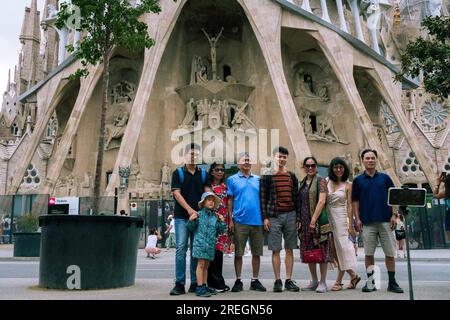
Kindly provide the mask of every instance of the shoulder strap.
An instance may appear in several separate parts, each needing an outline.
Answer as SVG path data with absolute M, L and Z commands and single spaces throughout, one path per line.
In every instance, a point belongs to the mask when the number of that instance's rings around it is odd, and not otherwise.
M 179 176 L 181 185 L 182 184 L 184 183 L 184 174 L 183 169 L 182 167 L 178 167 L 177 169 Z
M 205 171 L 202 167 L 201 170 L 202 184 L 204 185 L 206 181 L 206 169 Z

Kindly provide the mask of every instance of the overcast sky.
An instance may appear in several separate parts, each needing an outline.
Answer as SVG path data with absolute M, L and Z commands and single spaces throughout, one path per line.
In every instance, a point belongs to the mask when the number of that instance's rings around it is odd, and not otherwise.
M 20 34 L 24 15 L 24 10 L 26 6 L 30 6 L 32 0 L 8 0 L 6 1 L 1 1 L 0 20 L 0 91 L 2 95 L 6 89 L 8 74 L 8 69 L 11 69 L 11 78 L 13 75 L 14 65 L 16 65 L 18 61 L 18 56 L 21 46 L 18 38 Z M 44 0 L 38 0 L 38 10 L 43 12 Z

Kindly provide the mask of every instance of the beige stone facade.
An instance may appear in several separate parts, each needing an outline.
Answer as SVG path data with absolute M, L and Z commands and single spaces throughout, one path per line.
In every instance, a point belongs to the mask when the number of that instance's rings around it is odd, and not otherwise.
M 362 172 L 359 156 L 362 149 L 369 147 L 379 150 L 380 169 L 389 173 L 397 183 L 433 184 L 438 171 L 450 171 L 449 110 L 448 101 L 437 100 L 406 79 L 403 85 L 393 81 L 405 37 L 394 20 L 398 11 L 412 36 L 418 33 L 419 16 L 431 7 L 412 6 L 416 16 L 406 18 L 405 8 L 390 1 L 373 1 L 372 11 L 358 1 L 212 0 L 161 0 L 162 13 L 142 16 L 157 44 L 150 49 L 137 54 L 118 48 L 111 57 L 110 107 L 108 111 L 102 185 L 105 195 L 112 195 L 120 183 L 119 168 L 130 168 L 128 192 L 148 198 L 169 197 L 167 173 L 176 168 L 171 152 L 179 142 L 171 138 L 175 130 L 184 130 L 184 135 L 195 135 L 194 121 L 203 122 L 203 129 L 212 129 L 223 134 L 230 132 L 237 136 L 244 130 L 279 130 L 279 142 L 291 150 L 290 169 L 302 175 L 301 162 L 305 156 L 314 155 L 323 167 L 335 156 L 347 158 L 354 176 Z M 63 61 L 57 61 L 61 48 L 58 38 L 65 37 L 71 42 L 77 37 L 71 32 L 52 31 L 49 16 L 57 1 L 47 0 L 44 20 L 46 42 L 40 55 L 34 49 L 41 39 L 21 36 L 27 56 L 35 62 L 20 63 L 19 74 L 27 73 L 32 82 L 24 88 L 17 85 L 25 82 L 17 76 L 9 83 L 0 115 L 0 194 L 25 193 L 47 193 L 56 196 L 88 196 L 92 193 L 101 102 L 101 66 L 92 67 L 88 78 L 75 81 L 66 80 L 80 65 L 66 54 Z M 40 16 L 34 0 L 28 12 L 39 22 Z M 255 169 L 259 172 L 265 157 L 260 157 Z M 445 2 L 438 12 L 448 15 Z M 270 155 L 270 145 L 264 151 Z

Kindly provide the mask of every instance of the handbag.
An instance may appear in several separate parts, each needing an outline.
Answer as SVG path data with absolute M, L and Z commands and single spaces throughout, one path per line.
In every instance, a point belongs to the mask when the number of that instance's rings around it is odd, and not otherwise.
M 320 249 L 305 250 L 303 254 L 303 258 L 302 262 L 305 263 L 323 263 L 324 261 L 323 253 L 322 249 L 318 248 Z
M 303 257 L 302 262 L 305 263 L 323 263 L 325 259 L 324 260 L 324 255 L 322 249 L 320 248 L 316 248 L 318 249 L 305 250 L 303 253 Z M 311 234 L 311 237 L 313 237 L 313 234 Z

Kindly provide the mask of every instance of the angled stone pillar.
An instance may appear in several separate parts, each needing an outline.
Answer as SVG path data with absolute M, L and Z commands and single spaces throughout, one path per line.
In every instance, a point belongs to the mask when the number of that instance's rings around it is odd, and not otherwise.
M 386 67 L 376 64 L 374 69 L 367 72 L 373 80 L 373 83 L 379 92 L 390 107 L 391 111 L 395 117 L 396 121 L 409 145 L 420 165 L 424 174 L 432 188 L 434 188 L 437 174 L 433 172 L 433 170 L 428 161 L 426 155 L 425 150 L 421 145 L 418 138 L 415 134 L 401 106 L 401 84 L 395 84 L 392 79 L 392 74 Z
M 326 0 L 321 0 L 322 19 L 330 23 L 332 23 L 331 22 L 328 11 Z
M 348 1 L 350 4 L 352 15 L 354 19 L 354 21 L 355 29 L 357 38 L 363 42 L 365 42 L 362 29 L 360 15 L 360 11 L 359 7 L 358 2 L 357 0 L 348 0 Z
M 301 8 L 307 11 L 312 13 L 312 10 L 310 6 L 309 0 L 303 0 L 303 2 Z
M 370 147 L 377 150 L 379 162 L 383 171 L 389 174 L 396 186 L 400 186 L 401 184 L 394 168 L 390 164 L 387 156 L 383 151 L 381 143 L 379 141 L 371 120 L 356 86 L 353 74 L 353 49 L 351 45 L 342 40 L 339 35 L 332 31 L 324 28 L 320 28 L 318 33 L 310 33 L 313 37 L 317 39 L 318 43 L 330 64 L 338 79 L 342 88 L 353 107 L 362 129 L 364 135 L 367 140 Z
M 299 119 L 291 93 L 288 86 L 284 72 L 281 51 L 281 26 L 282 10 L 275 2 L 267 2 L 267 5 L 262 7 L 259 0 L 238 0 L 245 12 L 259 44 L 267 65 L 278 100 L 283 118 L 293 147 L 296 159 L 296 169 L 300 171 L 300 162 L 305 156 L 312 155 L 305 135 L 303 127 Z
M 344 9 L 343 7 L 342 0 L 336 0 L 337 9 L 339 17 L 340 25 L 341 30 L 342 30 L 348 33 L 348 30 L 347 25 L 345 19 Z
M 80 122 L 87 104 L 96 86 L 102 75 L 103 69 L 103 64 L 94 67 L 88 69 L 90 73 L 88 77 L 79 79 L 81 83 L 78 96 L 60 142 L 56 149 L 56 151 L 49 164 L 46 178 L 41 188 L 41 194 L 50 194 L 52 193 L 72 143 L 77 131 Z
M 20 162 L 17 166 L 11 185 L 9 186 L 7 194 L 12 195 L 18 191 L 26 170 L 33 157 L 45 131 L 48 123 L 62 97 L 64 85 L 66 84 L 66 80 L 62 80 L 62 73 L 61 73 L 51 79 L 49 84 L 46 87 L 46 100 L 38 100 L 38 108 L 45 110 L 43 117 L 38 120 L 31 136 L 30 142 L 27 146 L 24 157 L 20 159 Z
M 106 197 L 114 195 L 114 190 L 119 184 L 119 178 L 118 173 L 119 167 L 130 167 L 141 130 L 144 117 L 152 92 L 157 71 L 171 34 L 183 7 L 188 0 L 182 0 L 176 2 L 168 1 L 160 2 L 162 9 L 161 14 L 147 14 L 144 18 L 149 27 L 150 35 L 155 41 L 155 45 L 148 50 L 146 50 L 142 74 L 133 104 L 128 123 L 134 125 L 128 125 L 124 134 L 111 178 L 105 192 Z

